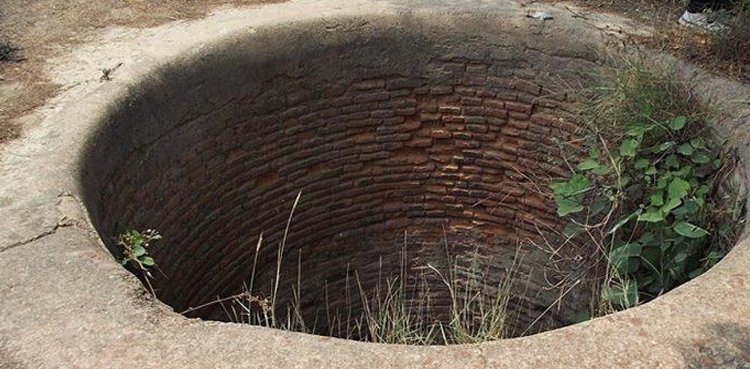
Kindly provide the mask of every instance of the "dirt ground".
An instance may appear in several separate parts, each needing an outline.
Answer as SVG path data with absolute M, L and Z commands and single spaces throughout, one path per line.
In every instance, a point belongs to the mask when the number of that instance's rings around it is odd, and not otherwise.
M 7 61 L 0 61 L 0 142 L 14 138 L 22 133 L 22 128 L 15 122 L 26 113 L 44 104 L 59 88 L 48 80 L 43 71 L 45 60 L 86 41 L 92 31 L 109 26 L 148 27 L 175 20 L 202 17 L 220 5 L 255 5 L 285 1 L 281 0 L 0 0 L 0 47 L 5 42 L 19 49 Z M 732 78 L 749 80 L 750 74 L 735 63 L 718 60 L 706 48 L 707 38 L 676 26 L 676 21 L 684 8 L 683 2 L 672 0 L 578 0 L 577 2 L 593 11 L 609 12 L 622 14 L 655 28 L 655 37 L 637 41 L 656 48 L 667 50 L 716 72 Z
M 58 87 L 49 81 L 42 71 L 45 60 L 86 41 L 91 31 L 109 26 L 149 27 L 176 20 L 202 17 L 218 6 L 230 4 L 241 5 L 254 5 L 285 1 L 281 0 L 0 0 L 0 43 L 6 42 L 18 49 L 8 61 L 0 62 L 0 142 L 17 137 L 23 130 L 14 121 L 36 107 L 43 105 L 47 99 L 54 95 Z

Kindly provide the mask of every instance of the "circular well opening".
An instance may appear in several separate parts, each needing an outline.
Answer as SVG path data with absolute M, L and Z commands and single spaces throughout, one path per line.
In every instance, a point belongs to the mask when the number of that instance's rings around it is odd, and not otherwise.
M 236 295 L 252 280 L 252 296 L 275 300 L 279 317 L 286 317 L 292 301 L 313 333 L 358 339 L 363 337 L 340 327 L 355 325 L 376 294 L 394 283 L 402 286 L 411 307 L 429 300 L 426 316 L 447 325 L 451 318 L 453 300 L 470 292 L 486 297 L 507 288 L 507 317 L 503 337 L 526 335 L 570 324 L 589 303 L 591 287 L 584 283 L 565 290 L 566 299 L 555 285 L 554 269 L 575 273 L 578 261 L 591 251 L 570 248 L 558 251 L 571 262 L 551 264 L 549 252 L 525 243 L 539 238 L 541 230 L 560 226 L 548 189 L 538 186 L 535 179 L 564 176 L 559 147 L 575 141 L 577 129 L 567 97 L 555 89 L 559 82 L 579 83 L 598 66 L 588 47 L 569 40 L 534 39 L 509 33 L 482 16 L 457 16 L 433 21 L 384 18 L 375 23 L 349 20 L 341 31 L 324 22 L 289 26 L 227 41 L 202 55 L 173 62 L 131 88 L 131 94 L 115 104 L 83 163 L 85 201 L 97 229 L 115 256 L 121 252 L 114 240 L 120 229 L 157 229 L 164 237 L 151 252 L 159 267 L 151 282 L 158 298 L 186 316 L 232 321 L 232 304 L 209 304 L 219 298 Z

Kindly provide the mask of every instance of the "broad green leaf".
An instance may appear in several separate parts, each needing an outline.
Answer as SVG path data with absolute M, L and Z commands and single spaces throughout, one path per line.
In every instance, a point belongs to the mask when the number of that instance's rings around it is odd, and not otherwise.
M 614 252 L 618 252 L 625 257 L 636 257 L 640 256 L 643 248 L 639 242 L 632 242 L 630 243 L 626 243 L 618 247 L 610 253 L 610 258 Z
M 687 196 L 688 192 L 690 188 L 690 184 L 682 178 L 674 178 L 670 183 L 668 187 L 668 197 L 670 200 L 675 199 L 681 199 Z
M 650 196 L 650 201 L 651 205 L 656 206 L 661 206 L 664 204 L 663 193 L 662 191 L 658 191 Z
M 589 158 L 596 160 L 598 160 L 600 155 L 600 151 L 598 148 L 594 147 L 589 152 Z
M 644 126 L 641 124 L 634 124 L 629 126 L 626 132 L 626 135 L 639 138 L 639 139 L 642 138 L 646 130 Z
M 148 256 L 143 256 L 145 257 L 140 258 L 140 262 L 145 266 L 147 267 L 151 267 L 155 265 L 155 262 L 153 258 Z
M 660 209 L 652 208 L 649 209 L 649 210 L 639 216 L 638 219 L 639 221 L 653 223 L 660 222 L 664 220 L 664 215 L 661 211 Z
M 604 165 L 600 165 L 592 170 L 592 173 L 599 175 L 605 175 L 609 173 L 610 172 L 610 168 L 608 166 Z
M 675 265 L 679 265 L 684 263 L 688 256 L 687 252 L 683 251 L 681 251 L 676 254 L 673 260 L 673 262 Z
M 687 118 L 684 116 L 680 116 L 673 119 L 669 122 L 669 125 L 672 130 L 677 131 L 681 129 L 685 126 L 687 122 Z
M 656 187 L 658 189 L 662 189 L 666 188 L 670 181 L 671 175 L 670 173 L 666 173 L 668 174 L 664 174 L 658 179 Z
M 657 146 L 657 152 L 663 152 L 671 148 L 675 145 L 675 142 L 673 141 L 666 141 Z
M 653 175 L 657 173 L 657 171 L 656 167 L 652 166 L 645 171 L 644 170 L 644 174 L 649 175 Z
M 587 178 L 581 174 L 576 173 L 566 182 L 560 182 L 554 183 L 550 186 L 555 194 L 565 197 L 569 197 L 586 192 L 590 189 L 590 184 Z
M 711 159 L 708 154 L 703 151 L 696 151 L 691 157 L 691 161 L 697 164 L 705 164 L 711 162 Z
M 676 233 L 682 236 L 689 238 L 701 238 L 707 235 L 708 233 L 707 231 L 697 226 L 687 222 L 678 222 L 673 228 Z
M 591 170 L 592 169 L 596 168 L 600 165 L 599 164 L 596 160 L 589 158 L 584 160 L 577 165 L 577 169 L 581 171 Z
M 674 171 L 673 170 L 672 175 L 676 177 L 680 177 L 685 178 L 689 175 L 692 168 L 692 166 L 690 165 L 686 165 L 679 169 L 680 170 Z
M 661 211 L 665 216 L 671 212 L 672 210 L 676 208 L 682 204 L 682 201 L 679 199 L 669 199 L 666 204 L 662 207 Z
M 711 188 L 706 185 L 700 185 L 696 191 L 695 189 L 695 196 L 699 196 L 702 197 L 709 193 L 707 192 L 711 190 Z
M 133 256 L 138 257 L 142 256 L 146 254 L 146 249 L 143 247 L 139 245 L 132 247 L 133 252 Z
M 666 254 L 673 248 L 674 242 L 671 240 L 667 240 L 663 242 L 659 245 L 659 249 L 660 248 L 662 254 Z
M 635 306 L 639 303 L 638 298 L 638 284 L 634 281 L 627 281 L 623 285 L 611 286 L 605 289 L 604 293 L 607 301 L 611 304 L 621 309 L 626 309 Z
M 718 158 L 712 161 L 712 165 L 714 169 L 719 169 L 721 167 L 722 163 L 722 162 L 720 158 Z
M 569 183 L 567 182 L 554 182 L 550 184 L 550 187 L 556 195 L 560 195 L 567 194 L 569 191 Z
M 706 147 L 705 141 L 701 137 L 697 137 L 690 140 L 690 143 L 693 148 L 698 149 L 705 149 Z
M 634 157 L 636 153 L 639 143 L 636 139 L 625 139 L 620 146 L 619 151 L 622 156 L 629 157 Z
M 677 148 L 677 152 L 683 155 L 688 156 L 692 155 L 694 151 L 693 147 L 689 144 L 688 143 L 684 143 Z
M 649 166 L 650 162 L 649 160 L 644 158 L 640 158 L 634 163 L 634 167 L 637 169 L 643 169 Z
M 610 251 L 608 257 L 610 265 L 622 276 L 623 276 L 638 269 L 639 263 L 637 257 L 639 257 L 642 250 L 642 246 L 638 242 L 634 243 L 625 244 Z
M 706 257 L 706 264 L 709 268 L 713 266 L 724 257 L 724 253 L 719 251 L 713 250 Z
M 556 196 L 557 210 L 557 214 L 562 217 L 571 214 L 577 213 L 583 210 L 583 205 L 576 199 L 572 199 L 568 197 Z
M 672 168 L 676 168 L 680 166 L 679 161 L 676 155 L 670 155 L 668 156 L 667 156 L 664 162 L 668 167 Z
M 587 191 L 591 188 L 589 180 L 585 176 L 577 173 L 572 176 L 568 182 L 569 186 L 570 196 L 581 194 Z
M 638 216 L 642 213 L 642 209 L 639 209 L 627 216 L 620 219 L 607 233 L 608 234 L 612 234 L 614 233 L 633 218 Z

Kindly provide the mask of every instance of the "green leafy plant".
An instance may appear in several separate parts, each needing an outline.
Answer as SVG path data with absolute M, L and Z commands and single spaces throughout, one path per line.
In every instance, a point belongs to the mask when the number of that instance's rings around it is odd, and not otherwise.
M 149 254 L 149 250 L 152 246 L 154 242 L 163 238 L 156 230 L 148 229 L 142 232 L 134 230 L 127 230 L 117 236 L 117 243 L 122 249 L 122 257 L 119 262 L 124 266 L 128 266 L 134 269 L 143 276 L 144 281 L 146 282 L 152 295 L 156 295 L 150 281 L 153 277 L 151 270 L 156 267 L 156 263 L 152 256 Z
M 681 101 L 673 82 L 636 68 L 623 80 L 612 90 L 604 116 L 617 122 L 592 132 L 588 152 L 572 169 L 571 175 L 566 181 L 551 183 L 558 215 L 571 221 L 566 228 L 569 237 L 583 234 L 604 253 L 607 266 L 601 296 L 610 308 L 624 309 L 653 298 L 701 274 L 724 256 L 731 245 L 734 222 L 726 220 L 740 216 L 736 208 L 728 212 L 719 194 L 719 183 L 731 162 L 722 161 L 720 146 L 708 132 L 698 114 L 691 114 L 691 109 Z M 675 102 L 669 102 L 670 92 Z

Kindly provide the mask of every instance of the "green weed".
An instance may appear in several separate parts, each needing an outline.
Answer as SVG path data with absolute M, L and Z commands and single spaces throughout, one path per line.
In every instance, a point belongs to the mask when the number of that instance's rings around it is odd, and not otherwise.
M 324 292 L 325 313 L 325 326 L 328 331 L 320 333 L 343 338 L 382 343 L 417 345 L 475 343 L 507 337 L 511 318 L 508 309 L 513 279 L 521 258 L 518 252 L 511 266 L 496 285 L 489 284 L 491 259 L 481 262 L 478 252 L 460 257 L 450 256 L 447 238 L 445 244 L 447 264 L 443 269 L 428 263 L 410 269 L 407 248 L 407 236 L 405 232 L 398 273 L 384 275 L 382 257 L 376 285 L 373 289 L 364 287 L 358 271 L 349 271 L 347 266 L 345 289 L 345 311 L 333 310 L 330 306 L 327 284 Z M 300 200 L 301 191 L 293 203 L 282 240 L 278 247 L 275 273 L 269 293 L 260 292 L 256 282 L 257 255 L 262 247 L 263 235 L 256 243 L 251 275 L 239 294 L 217 299 L 181 312 L 185 315 L 219 303 L 230 321 L 272 328 L 308 333 L 316 333 L 319 317 L 305 316 L 301 306 L 302 251 L 298 251 L 296 285 L 292 286 L 292 297 L 286 305 L 278 303 L 281 270 L 286 242 L 295 210 Z M 438 294 L 451 296 L 449 306 L 436 306 L 430 298 L 437 289 Z M 355 290 L 358 296 L 350 296 L 350 290 Z M 487 269 L 482 271 L 482 265 L 487 265 Z M 413 275 L 412 270 L 421 271 Z M 307 300 L 315 296 L 305 296 Z
M 407 267 L 407 252 L 405 246 L 401 252 L 401 265 L 399 273 L 379 276 L 376 286 L 372 289 L 365 289 L 357 271 L 347 272 L 346 307 L 344 311 L 332 311 L 329 306 L 327 288 L 325 292 L 327 335 L 380 343 L 419 345 L 476 343 L 507 337 L 510 318 L 508 310 L 511 283 L 515 275 L 515 268 L 510 269 L 498 285 L 490 285 L 486 282 L 489 270 L 481 271 L 477 253 L 461 260 L 452 260 L 452 264 L 443 269 L 427 264 L 417 268 L 423 271 L 412 276 Z M 292 300 L 285 306 L 273 306 L 274 296 L 266 297 L 245 285 L 240 294 L 220 299 L 189 310 L 193 311 L 220 302 L 231 321 L 267 327 L 315 334 L 315 323 L 309 324 L 309 317 L 305 318 L 300 307 L 300 268 L 302 257 L 300 252 L 298 259 L 297 284 L 292 290 Z M 448 317 L 441 319 L 435 315 L 437 308 L 430 299 L 431 293 L 438 289 L 450 295 L 450 305 L 447 309 Z M 348 296 L 349 286 L 356 287 L 358 296 Z M 316 323 L 319 317 L 312 317 Z
M 127 230 L 117 236 L 116 242 L 122 249 L 122 257 L 119 262 L 124 266 L 128 266 L 136 270 L 137 273 L 141 274 L 148 287 L 151 294 L 155 296 L 154 289 L 150 282 L 153 277 L 151 270 L 157 266 L 154 260 L 150 255 L 149 250 L 154 242 L 161 239 L 161 235 L 156 230 L 148 229 L 142 232 L 134 230 Z
M 703 116 L 679 84 L 667 74 L 646 71 L 637 65 L 631 65 L 617 74 L 612 87 L 598 91 L 599 101 L 589 113 L 595 118 L 587 128 L 589 136 L 588 152 L 571 170 L 572 174 L 567 180 L 551 184 L 559 216 L 570 221 L 565 231 L 571 237 L 582 236 L 604 254 L 607 263 L 601 295 L 604 302 L 604 311 L 624 309 L 654 298 L 703 273 L 727 253 L 736 235 L 736 225 L 741 215 L 736 194 L 726 194 L 719 186 L 731 172 L 734 164 L 731 156 L 721 152 L 721 146 L 707 127 Z

